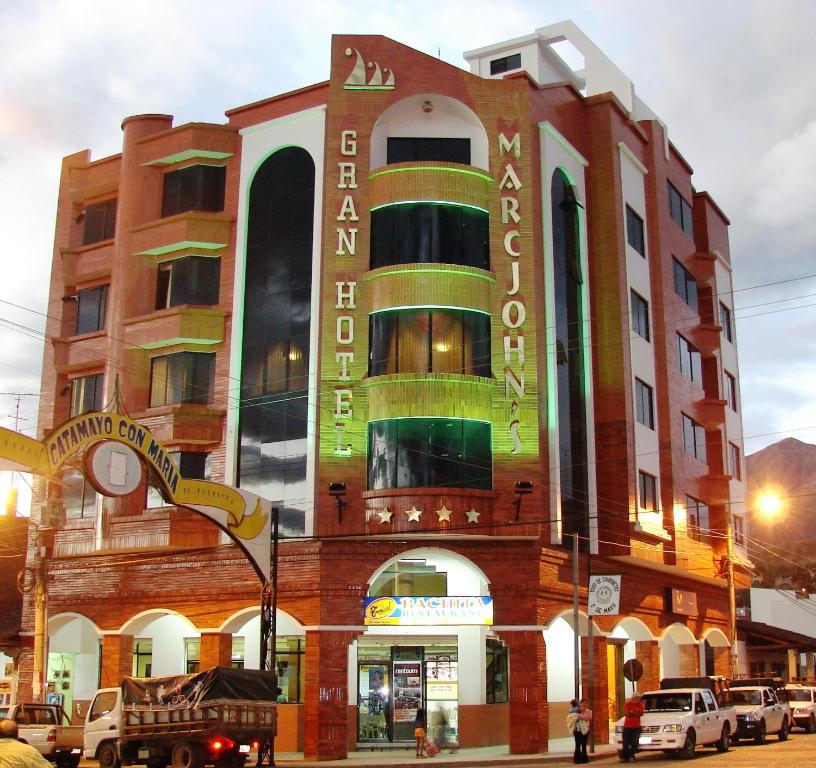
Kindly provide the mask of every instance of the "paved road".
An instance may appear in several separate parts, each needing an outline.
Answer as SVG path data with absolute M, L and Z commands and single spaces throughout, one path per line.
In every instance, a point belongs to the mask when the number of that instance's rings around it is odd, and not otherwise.
M 797 728 L 787 741 L 779 743 L 775 736 L 769 736 L 766 744 L 758 746 L 746 741 L 737 746 L 732 747 L 728 753 L 719 754 L 712 748 L 698 747 L 695 762 L 696 768 L 795 768 L 811 765 L 816 761 L 816 734 L 805 734 Z M 646 753 L 640 752 L 635 763 L 643 763 L 655 768 L 663 764 L 689 763 L 673 756 L 666 756 L 661 753 Z M 615 756 L 598 761 L 594 764 L 621 764 Z

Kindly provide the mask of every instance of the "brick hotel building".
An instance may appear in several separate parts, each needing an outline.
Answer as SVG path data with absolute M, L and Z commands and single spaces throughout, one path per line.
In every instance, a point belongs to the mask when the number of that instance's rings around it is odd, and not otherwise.
M 693 189 L 690 166 L 625 75 L 569 21 L 465 54 L 471 73 L 380 36 L 338 35 L 332 40 L 330 80 L 227 111 L 225 123 L 174 125 L 171 115 L 144 114 L 124 119 L 122 153 L 93 161 L 88 150 L 64 158 L 59 195 L 39 423 L 41 438 L 78 413 L 113 407 L 114 397 L 170 451 L 182 474 L 239 486 L 273 501 L 281 512 L 276 664 L 282 688 L 277 749 L 330 760 L 358 747 L 412 741 L 415 709 L 426 707 L 432 736 L 442 728 L 463 747 L 505 743 L 517 754 L 544 751 L 560 735 L 574 682 L 576 627 L 583 685 L 591 687 L 601 742 L 631 687 L 622 674 L 626 659 L 643 662 L 642 689 L 671 674 L 729 670 L 728 531 L 732 530 L 737 578 L 745 566 L 741 423 L 727 219 L 707 193 Z M 58 507 L 61 521 L 39 520 L 49 532 L 46 692 L 59 694 L 74 713 L 83 714 L 98 685 L 116 685 L 125 674 L 172 674 L 218 664 L 259 665 L 259 582 L 240 550 L 207 519 L 165 504 L 157 477 L 123 499 L 103 498 L 84 480 L 80 462 L 57 479 L 38 482 L 33 520 Z M 620 575 L 620 613 L 595 616 L 588 640 L 587 589 L 589 574 Z M 25 606 L 18 697 L 32 693 L 34 605 Z M 384 626 L 367 623 L 364 607 L 374 597 L 404 597 L 402 618 Z M 572 607 L 574 536 L 579 542 L 580 607 L 577 628 Z M 566 39 L 583 57 L 585 68 L 577 72 L 556 52 Z

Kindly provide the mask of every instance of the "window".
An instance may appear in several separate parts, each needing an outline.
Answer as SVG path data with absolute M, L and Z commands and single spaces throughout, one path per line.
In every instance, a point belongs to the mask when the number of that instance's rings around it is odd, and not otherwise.
M 101 285 L 92 288 L 80 290 L 78 294 L 78 307 L 76 327 L 76 335 L 104 330 L 108 289 L 108 285 Z
M 90 722 L 96 720 L 112 711 L 116 706 L 118 695 L 117 690 L 111 691 L 103 691 L 97 694 L 94 700 L 88 718 Z
M 722 333 L 729 342 L 733 342 L 732 314 L 730 309 L 720 301 L 720 324 L 722 329 Z
M 640 254 L 645 257 L 645 245 L 643 220 L 628 204 L 626 207 L 626 218 L 627 238 L 628 244 Z
M 686 201 L 675 187 L 669 181 L 668 185 L 670 216 L 676 222 L 687 235 L 693 236 L 692 210 L 690 204 Z
M 728 445 L 729 457 L 729 470 L 733 479 L 738 480 L 742 480 L 741 463 L 741 454 L 739 446 L 730 441 Z
M 490 316 L 470 311 L 439 309 L 414 309 L 374 313 L 370 316 L 369 375 L 373 376 L 396 373 L 425 372 L 455 373 L 490 377 Z
M 686 453 L 704 462 L 706 461 L 706 450 L 705 431 L 704 427 L 688 416 L 682 413 L 684 449 Z
M 735 412 L 737 412 L 737 405 L 736 382 L 735 377 L 726 371 L 724 373 L 724 383 L 725 397 L 728 407 Z
M 492 488 L 491 427 L 489 423 L 449 418 L 406 418 L 375 421 L 368 424 L 368 488 L 372 490 L 419 487 L 449 487 L 487 489 Z
M 657 499 L 657 486 L 656 477 L 641 470 L 638 474 L 638 507 L 641 512 L 654 512 L 658 510 Z
M 134 641 L 133 654 L 132 675 L 135 677 L 148 677 L 152 676 L 152 639 L 137 639 Z
M 674 280 L 675 291 L 683 300 L 686 304 L 694 310 L 698 312 L 697 282 L 691 274 L 676 258 L 673 258 Z
M 744 546 L 745 542 L 745 525 L 744 518 L 740 516 L 734 515 L 732 519 L 733 529 L 734 543 L 740 546 Z
M 65 516 L 70 519 L 91 518 L 96 517 L 96 510 L 97 492 L 78 469 L 69 469 L 62 472 L 61 481 L 62 506 L 65 510 Z
M 510 55 L 490 61 L 490 76 L 504 73 L 521 67 L 521 57 L 520 53 Z
M 70 417 L 75 417 L 90 411 L 100 411 L 103 406 L 103 373 L 81 377 L 71 380 L 71 398 Z
M 200 668 L 200 650 L 201 642 L 200 638 L 185 638 L 184 642 L 185 650 L 186 674 L 192 674 L 197 673 Z
M 224 193 L 226 170 L 225 166 L 194 165 L 175 171 L 167 172 L 164 176 L 164 184 L 161 216 L 166 217 L 188 211 L 196 211 L 213 212 L 222 211 L 224 207 Z
M 471 161 L 471 147 L 469 138 L 439 138 L 417 137 L 387 137 L 387 164 L 416 161 L 433 161 L 455 163 L 470 165 Z
M 185 304 L 213 306 L 217 304 L 219 296 L 220 259 L 194 256 L 191 256 L 160 264 L 158 268 L 156 303 L 157 310 Z
M 209 403 L 212 398 L 212 393 L 214 362 L 215 354 L 205 353 L 183 352 L 174 354 L 153 358 L 151 370 L 150 408 L 177 403 Z
M 650 341 L 649 316 L 649 303 L 634 291 L 631 291 L 631 316 L 632 330 L 646 341 Z
M 681 373 L 688 379 L 693 382 L 700 384 L 702 383 L 701 355 L 698 349 L 682 336 L 678 334 L 678 347 L 679 365 Z
M 424 203 L 403 203 L 376 208 L 371 213 L 370 269 L 398 264 L 423 263 L 435 263 L 458 264 L 489 270 L 489 219 L 487 211 L 455 204 L 422 202 Z
M 508 649 L 499 640 L 487 639 L 486 648 L 486 704 L 507 703 L 508 699 Z
M 635 382 L 636 412 L 636 417 L 638 422 L 650 429 L 654 429 L 653 396 L 653 388 L 636 377 Z
M 687 518 L 687 528 L 689 537 L 698 541 L 704 542 L 709 540 L 709 510 L 708 505 L 690 496 L 686 496 Z
M 279 703 L 302 703 L 305 689 L 305 639 L 297 637 L 284 637 L 276 638 L 274 669 L 278 678 L 278 686 L 283 690 L 278 699 Z
M 245 650 L 246 642 L 244 637 L 239 637 L 233 636 L 232 640 L 231 659 L 231 667 L 235 669 L 243 669 L 245 665 Z
M 84 210 L 83 245 L 87 245 L 114 238 L 115 232 L 115 226 L 117 207 L 117 199 L 113 198 L 106 201 L 87 205 Z

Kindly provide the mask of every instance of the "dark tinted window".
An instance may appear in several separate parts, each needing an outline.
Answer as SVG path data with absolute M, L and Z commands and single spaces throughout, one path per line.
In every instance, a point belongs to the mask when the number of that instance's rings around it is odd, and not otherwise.
M 162 207 L 162 218 L 188 211 L 196 211 L 213 212 L 222 211 L 224 207 L 224 192 L 226 168 L 222 166 L 194 165 L 175 171 L 165 173 Z
M 105 320 L 108 284 L 78 291 L 78 308 L 76 330 L 76 335 L 102 330 L 105 325 Z
M 702 384 L 701 354 L 697 348 L 682 336 L 678 334 L 678 347 L 679 365 L 681 373 L 687 378 L 695 383 Z
M 696 311 L 698 310 L 697 282 L 691 274 L 677 259 L 673 258 L 674 280 L 675 290 L 678 296 L 680 296 L 686 304 Z
M 220 271 L 220 259 L 204 257 L 191 256 L 160 264 L 158 268 L 156 310 L 186 304 L 211 306 L 218 304 Z
M 177 403 L 209 403 L 212 399 L 212 390 L 215 354 L 209 353 L 182 352 L 153 358 L 151 368 L 151 381 L 150 406 L 154 407 Z
M 368 488 L 374 490 L 415 487 L 454 487 L 490 489 L 492 485 L 491 429 L 488 423 L 444 418 L 411 418 L 385 420 L 368 423 Z
M 653 389 L 639 379 L 635 379 L 636 413 L 637 421 L 650 429 L 654 429 Z
M 632 330 L 648 342 L 650 340 L 649 319 L 649 303 L 634 291 L 631 291 L 631 316 Z
M 517 69 L 521 67 L 521 56 L 519 52 L 518 53 L 492 60 L 490 63 L 490 74 L 493 75 L 500 74 L 512 70 Z
M 490 316 L 470 311 L 439 309 L 431 310 L 419 309 L 382 312 L 371 315 L 369 324 L 370 340 L 369 375 L 374 376 L 395 373 L 419 372 L 458 373 L 490 377 Z
M 640 254 L 645 257 L 645 244 L 643 219 L 627 204 L 626 211 L 627 242 Z
M 652 475 L 642 471 L 639 471 L 638 505 L 640 510 L 648 512 L 653 512 L 658 509 L 656 488 L 657 490 L 656 478 Z
M 74 417 L 90 411 L 100 411 L 103 407 L 103 373 L 81 377 L 71 380 L 71 401 L 70 416 Z
M 708 541 L 710 533 L 709 510 L 708 505 L 690 496 L 686 496 L 687 516 L 688 533 L 689 537 L 699 541 Z M 737 703 L 735 695 L 738 692 L 732 691 L 732 696 L 735 704 Z
M 684 443 L 684 451 L 688 454 L 706 463 L 706 451 L 705 430 L 703 426 L 687 415 L 682 414 L 683 437 Z
M 114 198 L 103 202 L 87 205 L 84 212 L 83 244 L 87 245 L 113 238 L 115 234 L 115 224 L 118 199 Z
M 686 201 L 675 187 L 669 181 L 668 186 L 670 213 L 671 217 L 682 229 L 688 236 L 693 236 L 692 210 L 690 204 Z
M 376 208 L 371 214 L 371 238 L 370 261 L 371 269 L 396 264 L 421 263 L 442 263 L 466 265 L 488 270 L 489 266 L 489 229 L 488 212 L 451 204 L 410 203 Z
M 456 163 L 470 165 L 471 161 L 470 138 L 437 138 L 415 137 L 388 137 L 387 142 L 387 164 L 414 161 L 434 161 Z
M 169 455 L 176 463 L 183 478 L 209 480 L 210 478 L 210 454 L 204 452 L 183 451 L 169 452 Z
M 722 333 L 729 342 L 733 342 L 732 314 L 730 309 L 720 302 L 720 324 L 722 329 Z

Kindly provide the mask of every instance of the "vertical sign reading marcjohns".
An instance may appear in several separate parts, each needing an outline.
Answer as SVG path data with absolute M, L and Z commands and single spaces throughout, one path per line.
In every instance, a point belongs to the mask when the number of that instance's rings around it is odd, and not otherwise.
M 351 456 L 351 448 L 344 435 L 347 425 L 354 417 L 351 366 L 355 358 L 354 342 L 356 298 L 356 280 L 354 272 L 337 270 L 335 279 L 336 293 L 335 308 L 338 312 L 336 322 L 336 339 L 335 360 L 338 366 L 338 383 L 335 387 L 334 412 L 336 439 L 334 452 L 336 456 Z M 342 257 L 356 257 L 357 227 L 353 225 L 359 221 L 354 194 L 358 187 L 356 174 L 357 132 L 353 130 L 343 130 L 340 135 L 340 150 L 341 159 L 338 163 L 338 189 L 345 191 L 336 217 L 337 225 L 337 245 L 335 254 L 340 265 Z
M 511 400 L 510 411 L 511 420 L 508 426 L 509 434 L 512 444 L 510 452 L 513 456 L 519 454 L 524 446 L 519 433 L 521 409 L 521 402 L 525 395 L 524 356 L 524 325 L 527 313 L 523 297 L 520 293 L 520 236 L 521 214 L 518 193 L 522 186 L 522 182 L 511 160 L 507 158 L 499 185 L 504 255 L 509 258 L 510 275 L 509 286 L 503 299 L 501 315 L 504 328 L 503 339 L 505 396 Z M 510 140 L 501 132 L 498 137 L 500 160 L 512 153 L 517 161 L 521 155 L 521 140 L 518 131 Z

